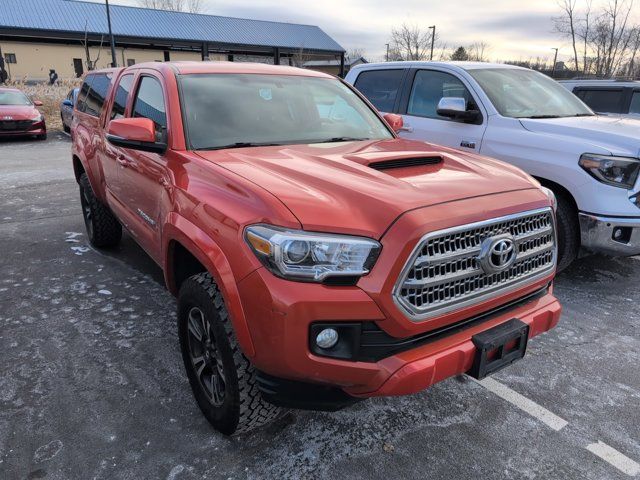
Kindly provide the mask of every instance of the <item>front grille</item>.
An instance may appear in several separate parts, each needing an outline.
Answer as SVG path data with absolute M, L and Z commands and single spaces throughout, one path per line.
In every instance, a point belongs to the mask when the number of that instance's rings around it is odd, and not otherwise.
M 30 129 L 34 122 L 30 120 L 21 120 L 17 121 L 9 120 L 2 120 L 0 123 L 0 131 L 26 131 Z
M 541 209 L 453 228 L 428 234 L 420 241 L 403 270 L 394 291 L 394 299 L 412 320 L 418 321 L 455 310 L 534 281 L 548 274 L 554 269 L 556 260 L 556 240 L 554 219 L 550 209 Z M 495 266 L 487 267 L 482 265 L 480 257 L 486 255 L 486 245 L 505 237 L 514 248 L 515 258 L 504 270 L 496 271 Z

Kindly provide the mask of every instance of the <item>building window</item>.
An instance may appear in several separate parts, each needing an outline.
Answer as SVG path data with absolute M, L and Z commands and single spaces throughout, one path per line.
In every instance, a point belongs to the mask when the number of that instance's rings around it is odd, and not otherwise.
M 127 58 L 127 66 L 129 67 L 135 65 L 136 62 L 135 59 L 133 59 L 129 58 L 128 60 Z
M 16 64 L 17 62 L 15 53 L 6 53 L 5 56 L 5 60 L 7 64 Z

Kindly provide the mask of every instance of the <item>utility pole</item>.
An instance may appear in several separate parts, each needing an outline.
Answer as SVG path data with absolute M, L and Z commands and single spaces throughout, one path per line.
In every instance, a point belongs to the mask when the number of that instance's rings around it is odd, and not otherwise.
M 435 25 L 427 27 L 432 30 L 431 46 L 430 57 L 430 61 L 432 61 L 433 60 L 434 44 L 435 39 L 436 27 Z
M 557 63 L 558 48 L 553 48 L 551 49 L 556 51 L 555 52 L 553 64 L 552 69 L 551 78 L 555 78 L 556 65 Z
M 386 62 L 389 62 L 389 50 L 390 44 L 388 43 L 384 44 L 386 45 Z
M 108 31 L 110 39 L 110 45 L 112 58 L 112 62 L 111 67 L 117 67 L 117 62 L 115 48 L 115 40 L 112 31 L 111 21 L 110 14 L 109 0 L 105 0 L 106 2 L 106 7 L 108 27 Z

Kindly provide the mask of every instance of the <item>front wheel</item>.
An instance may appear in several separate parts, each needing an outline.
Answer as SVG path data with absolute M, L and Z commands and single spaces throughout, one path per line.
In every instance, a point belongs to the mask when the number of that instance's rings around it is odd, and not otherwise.
M 556 215 L 557 221 L 558 247 L 558 254 L 557 271 L 560 272 L 567 268 L 577 257 L 580 247 L 580 232 L 578 220 L 578 213 L 572 202 L 565 195 L 556 192 L 557 206 L 557 211 Z
M 202 272 L 187 279 L 180 288 L 178 299 L 178 331 L 183 360 L 191 387 L 198 405 L 205 417 L 217 430 L 226 435 L 244 433 L 266 424 L 277 418 L 282 413 L 281 409 L 263 400 L 257 385 L 257 371 L 241 351 L 230 321 L 222 296 L 210 274 Z

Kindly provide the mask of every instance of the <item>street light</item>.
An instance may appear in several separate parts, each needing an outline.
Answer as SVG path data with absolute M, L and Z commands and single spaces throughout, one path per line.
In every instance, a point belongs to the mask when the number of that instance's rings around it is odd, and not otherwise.
M 435 39 L 436 27 L 435 25 L 427 27 L 430 29 L 432 29 L 431 48 L 430 55 L 430 61 L 434 60 L 433 59 L 434 43 Z
M 390 61 L 389 60 L 389 48 L 390 44 L 388 43 L 384 44 L 386 45 L 386 62 Z
M 558 48 L 552 48 L 552 50 L 555 50 L 555 54 L 552 69 L 551 78 L 554 78 L 555 76 L 556 67 L 557 61 L 558 52 Z
M 112 58 L 112 62 L 111 67 L 117 67 L 117 64 L 115 48 L 115 42 L 114 37 L 112 31 L 110 13 L 109 0 L 105 0 L 106 4 L 107 19 L 108 25 L 108 31 L 110 39 L 110 45 Z

